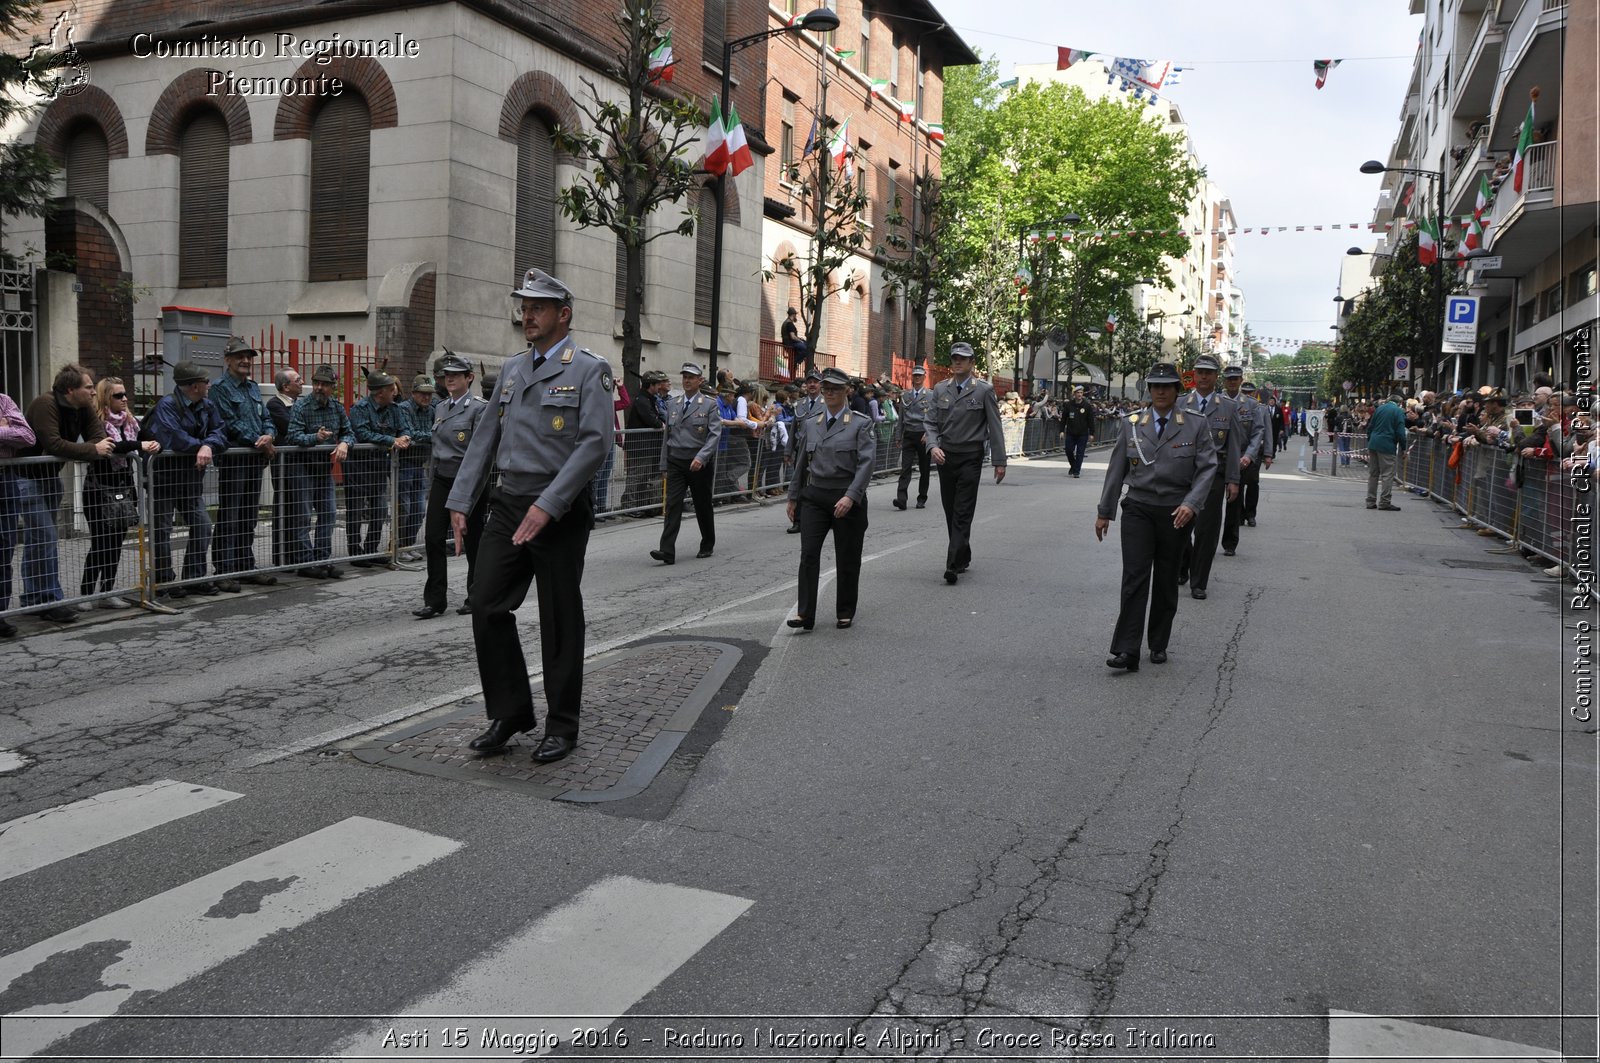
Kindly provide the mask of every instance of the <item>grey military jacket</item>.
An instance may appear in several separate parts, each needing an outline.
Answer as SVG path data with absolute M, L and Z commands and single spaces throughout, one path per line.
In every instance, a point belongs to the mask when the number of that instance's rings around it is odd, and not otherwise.
M 821 396 L 807 396 L 803 395 L 795 402 L 794 413 L 794 431 L 796 442 L 802 437 L 807 428 L 813 424 L 816 414 L 825 410 L 825 404 Z
M 1249 438 L 1239 414 L 1238 402 L 1218 390 L 1209 395 L 1205 414 L 1199 412 L 1200 396 L 1197 391 L 1189 391 L 1179 401 L 1177 406 L 1187 414 L 1202 416 L 1209 421 L 1212 435 L 1217 447 L 1225 483 L 1238 483 L 1241 440 Z
M 969 378 L 965 390 L 958 395 L 955 378 L 940 381 L 933 390 L 929 413 L 923 428 L 926 434 L 924 445 L 926 450 L 981 447 L 987 438 L 992 462 L 996 468 L 1005 468 L 1006 452 L 997 399 L 993 387 L 985 381 L 974 376 Z
M 536 370 L 531 349 L 506 360 L 498 377 L 496 390 L 471 439 L 446 503 L 449 510 L 469 513 L 493 466 L 500 470 L 500 489 L 512 496 L 533 496 L 534 503 L 556 520 L 564 517 L 593 479 L 612 446 L 614 433 L 613 379 L 608 362 L 591 351 L 577 349 L 569 335 L 551 349 Z
M 476 429 L 488 407 L 487 401 L 469 391 L 449 409 L 451 400 L 439 400 L 434 403 L 435 415 L 432 440 L 433 455 L 436 474 L 448 478 L 454 478 L 458 473 Z
M 1253 463 L 1259 463 L 1262 459 L 1270 429 L 1261 406 L 1256 400 L 1247 398 L 1242 394 L 1235 400 L 1239 406 L 1239 418 L 1242 426 L 1248 429 L 1248 441 L 1241 441 L 1240 450 L 1240 457 L 1249 457 Z
M 826 488 L 846 487 L 846 494 L 858 505 L 862 503 L 872 475 L 877 445 L 872 417 L 844 408 L 830 428 L 827 424 L 827 411 L 808 419 L 808 426 L 801 439 L 799 454 L 788 490 L 789 500 L 798 500 L 803 483 Z
M 1157 439 L 1157 417 L 1150 407 L 1122 419 L 1119 435 L 1110 456 L 1107 474 L 1097 512 L 1100 517 L 1113 521 L 1124 484 L 1128 487 L 1127 500 L 1158 506 L 1186 505 L 1197 514 L 1203 507 L 1220 460 L 1208 419 L 1174 408 L 1162 436 Z
M 723 430 L 719 405 L 714 395 L 709 395 L 702 389 L 690 400 L 686 409 L 684 396 L 670 397 L 667 403 L 666 430 L 663 434 L 659 468 L 665 472 L 669 455 L 696 460 L 708 465 L 717 451 L 719 438 Z
M 900 402 L 900 414 L 902 422 L 902 429 L 907 438 L 924 431 L 933 401 L 933 389 L 924 388 L 919 391 L 908 389 L 901 393 Z

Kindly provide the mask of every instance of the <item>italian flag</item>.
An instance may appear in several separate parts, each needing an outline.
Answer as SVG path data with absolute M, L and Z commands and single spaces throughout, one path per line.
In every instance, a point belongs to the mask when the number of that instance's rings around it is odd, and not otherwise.
M 907 100 L 898 101 L 900 122 L 912 122 L 914 117 L 915 105 L 913 101 Z
M 1518 193 L 1523 192 L 1527 153 L 1532 146 L 1535 117 L 1535 105 L 1532 98 L 1521 129 L 1513 163 L 1513 190 Z
M 1105 328 L 1108 333 L 1114 333 L 1117 322 L 1117 314 L 1111 313 L 1106 316 Z
M 714 97 L 708 126 L 707 141 L 707 150 L 703 169 L 712 174 L 720 175 L 728 169 L 730 162 L 730 155 L 725 126 L 718 99 Z
M 1481 216 L 1475 214 L 1468 226 L 1464 244 L 1468 250 L 1475 250 L 1481 245 L 1484 231 Z
M 1418 242 L 1417 253 L 1419 266 L 1429 266 L 1437 262 L 1440 239 L 1439 232 L 1439 222 L 1435 219 L 1424 219 L 1418 223 Z
M 846 164 L 848 153 L 848 117 L 830 139 L 828 149 L 833 160 L 835 168 L 842 170 Z
M 872 79 L 871 84 L 871 95 L 888 98 L 888 93 L 889 83 L 888 79 Z
M 675 63 L 672 47 L 670 31 L 649 55 L 648 60 L 648 70 L 650 79 L 671 82 L 673 78 L 673 67 Z
M 731 175 L 736 176 L 753 165 L 753 156 L 735 106 L 731 103 L 726 142 L 726 149 Z
M 927 127 L 929 139 L 935 142 L 943 143 L 945 139 L 943 126 L 939 123 L 929 123 Z
M 1474 207 L 1474 217 L 1481 221 L 1482 216 L 1492 202 L 1493 193 L 1488 181 L 1487 174 L 1481 174 Z

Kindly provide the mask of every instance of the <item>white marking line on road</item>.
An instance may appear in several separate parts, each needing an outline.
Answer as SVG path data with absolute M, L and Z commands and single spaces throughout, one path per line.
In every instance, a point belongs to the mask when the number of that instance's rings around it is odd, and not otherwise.
M 446 987 L 407 1006 L 406 1015 L 431 1017 L 426 1024 L 411 1020 L 375 1023 L 335 1048 L 335 1057 L 435 1058 L 440 1049 L 385 1047 L 382 1042 L 389 1029 L 409 1030 L 415 1026 L 468 1026 L 472 1031 L 471 1051 L 483 1052 L 482 1030 L 492 1027 L 504 1039 L 521 1035 L 529 1041 L 542 1030 L 566 1032 L 575 1024 L 561 1017 L 583 1016 L 582 1027 L 607 1027 L 710 942 L 752 905 L 750 900 L 726 894 L 611 875 L 544 916 L 488 955 L 459 972 Z M 539 1055 L 554 1048 L 546 1043 Z
M 1556 1063 L 1561 1055 L 1556 1051 L 1390 1018 L 1330 1009 L 1328 1013 L 1329 1046 L 1327 1055 L 1329 1063 L 1377 1059 L 1470 1060 L 1474 1063 L 1500 1063 L 1511 1060 L 1538 1060 L 1542 1063 Z
M 0 882 L 240 798 L 242 794 L 170 780 L 162 780 L 154 783 L 108 791 L 77 802 L 51 808 L 0 824 Z
M 480 694 L 483 688 L 479 682 L 324 732 L 290 744 L 263 751 L 228 763 L 227 767 L 234 769 L 257 767 L 393 724 Z M 778 593 L 793 590 L 794 581 L 784 581 L 727 603 L 605 641 L 587 649 L 585 659 L 589 660 L 655 635 L 695 624 Z M 863 563 L 922 543 L 927 540 L 918 539 L 863 558 Z M 537 681 L 542 677 L 542 668 L 530 671 L 530 679 Z
M 0 749 L 0 775 L 21 769 L 33 761 L 29 758 L 13 750 L 5 749 Z
M 165 991 L 242 954 L 276 932 L 296 927 L 366 892 L 455 851 L 462 843 L 381 821 L 354 816 L 0 958 L 0 994 L 32 975 L 44 991 L 59 978 L 74 986 L 101 986 L 73 1001 L 43 1004 L 6 1015 L 6 1058 L 34 1055 L 100 1016 L 113 1013 L 138 993 Z

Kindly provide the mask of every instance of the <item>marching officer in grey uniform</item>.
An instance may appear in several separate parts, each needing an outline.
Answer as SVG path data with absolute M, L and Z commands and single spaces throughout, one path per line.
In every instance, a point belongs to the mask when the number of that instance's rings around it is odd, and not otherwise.
M 1272 425 L 1275 409 L 1270 405 L 1260 402 L 1257 396 L 1257 384 L 1246 380 L 1241 386 L 1246 406 L 1258 422 L 1257 429 L 1262 435 L 1262 452 L 1248 479 L 1241 477 L 1240 501 L 1241 505 L 1241 516 L 1246 526 L 1255 527 L 1260 490 L 1260 481 L 1262 470 L 1270 469 L 1275 459 Z
M 868 525 L 866 491 L 873 471 L 877 444 L 872 418 L 849 410 L 845 401 L 850 378 L 841 369 L 823 369 L 820 380 L 825 407 L 798 436 L 799 449 L 788 493 L 788 516 L 801 525 L 801 556 L 799 568 L 798 615 L 786 621 L 789 627 L 812 630 L 816 610 L 822 545 L 831 528 L 834 538 L 837 571 L 836 602 L 837 628 L 850 628 L 856 612 L 864 536 Z
M 1158 362 L 1145 380 L 1152 398 L 1151 406 L 1126 418 L 1111 453 L 1095 525 L 1096 540 L 1103 540 L 1120 502 L 1123 514 L 1121 607 L 1113 635 L 1108 667 L 1138 671 L 1147 600 L 1149 604 L 1148 635 L 1152 663 L 1164 663 L 1178 599 L 1178 567 L 1190 524 L 1203 507 L 1217 472 L 1218 450 L 1207 418 L 1182 412 L 1175 406 L 1180 380 L 1175 364 Z M 1125 483 L 1129 494 L 1121 498 Z
M 1230 365 L 1224 371 L 1226 394 L 1240 405 L 1238 414 L 1242 430 L 1240 441 L 1240 488 L 1237 496 L 1229 500 L 1226 506 L 1221 543 L 1225 556 L 1234 556 L 1239 542 L 1239 529 L 1242 518 L 1243 495 L 1259 474 L 1259 467 L 1267 444 L 1266 427 L 1263 419 L 1256 416 L 1252 409 L 1253 402 L 1242 390 L 1244 371 L 1240 366 Z
M 669 398 L 659 467 L 666 475 L 666 499 L 663 530 L 659 549 L 650 551 L 651 557 L 668 565 L 675 563 L 675 545 L 681 523 L 685 492 L 691 494 L 700 533 L 699 558 L 711 557 L 716 544 L 712 500 L 712 480 L 719 441 L 723 428 L 719 405 L 715 397 L 706 395 L 703 390 L 704 372 L 698 364 L 686 361 L 680 369 L 684 392 L 682 398 Z
M 536 580 L 547 718 L 544 738 L 532 756 L 536 762 L 558 761 L 576 746 L 582 697 L 585 623 L 581 586 L 586 547 L 595 519 L 591 483 L 614 442 L 613 375 L 605 359 L 576 347 L 570 335 L 573 293 L 562 281 L 532 268 L 512 295 L 521 299 L 523 332 L 531 347 L 504 362 L 493 399 L 468 441 L 467 451 L 447 499 L 456 548 L 461 551 L 469 520 L 493 466 L 499 470 L 479 548 L 479 577 L 472 590 L 473 635 L 490 728 L 468 745 L 479 754 L 502 750 L 513 735 L 536 725 L 530 682 L 514 615 Z
M 435 419 L 432 429 L 433 470 L 429 485 L 424 532 L 424 545 L 427 569 L 423 607 L 412 614 L 420 619 L 429 619 L 445 613 L 448 588 L 446 542 L 451 528 L 447 501 L 476 429 L 489 404 L 471 391 L 474 375 L 471 362 L 445 348 L 445 355 L 436 364 L 436 378 L 446 390 L 445 397 L 432 403 Z M 480 492 L 467 518 L 464 538 L 467 561 L 467 598 L 457 613 L 471 613 L 471 594 L 475 581 L 477 556 L 488 492 Z
M 950 352 L 952 376 L 936 385 L 925 425 L 924 444 L 938 470 L 942 504 L 946 517 L 949 542 L 943 579 L 954 585 L 960 573 L 966 571 L 971 561 L 970 536 L 982 466 L 985 440 L 987 440 L 997 484 L 1003 481 L 1006 471 L 1006 452 L 996 396 L 991 384 L 973 376 L 974 352 L 969 343 L 953 342 Z
M 814 368 L 807 373 L 804 382 L 804 392 L 794 405 L 793 423 L 795 438 L 792 444 L 798 454 L 800 434 L 806 426 L 812 423 L 816 415 L 823 410 L 824 404 L 820 392 L 821 373 Z M 796 534 L 802 530 L 798 521 L 792 520 L 787 533 Z
M 1217 447 L 1220 471 L 1212 480 L 1212 487 L 1203 507 L 1191 524 L 1192 542 L 1186 539 L 1178 576 L 1179 585 L 1190 582 L 1192 599 L 1203 600 L 1207 597 L 1207 581 L 1217 548 L 1226 500 L 1232 500 L 1238 493 L 1240 439 L 1246 435 L 1239 418 L 1237 402 L 1215 391 L 1220 366 L 1213 356 L 1202 353 L 1194 363 L 1195 388 L 1182 398 L 1178 406 L 1184 413 L 1206 420 Z
M 900 510 L 907 509 L 909 484 L 915 467 L 920 472 L 919 487 L 915 508 L 925 509 L 928 494 L 930 474 L 930 457 L 923 445 L 923 437 L 932 401 L 932 391 L 923 387 L 927 371 L 920 364 L 912 369 L 912 387 L 900 394 L 901 467 L 894 507 Z

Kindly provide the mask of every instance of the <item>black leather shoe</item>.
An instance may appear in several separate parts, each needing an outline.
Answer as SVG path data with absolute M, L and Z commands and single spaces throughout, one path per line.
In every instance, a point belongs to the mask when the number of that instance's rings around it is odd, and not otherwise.
M 1400 511 L 1401 507 L 1391 504 L 1389 505 L 1384 505 L 1376 507 L 1378 509 L 1382 511 Z
M 426 606 L 422 608 L 414 611 L 412 615 L 418 619 L 424 620 L 434 618 L 445 614 L 445 609 L 441 607 Z
M 532 730 L 535 725 L 530 722 L 525 728 L 511 721 L 496 720 L 491 722 L 487 730 L 468 743 L 468 748 L 480 754 L 494 753 L 503 750 L 513 736 L 519 733 L 526 733 Z
M 1370 502 L 1365 504 L 1365 509 L 1370 510 L 1375 510 L 1378 508 L 1376 503 Z
M 713 556 L 713 551 L 709 549 L 703 549 L 696 553 L 697 559 L 705 559 Z
M 671 565 L 675 563 L 675 558 L 659 550 L 652 550 L 648 553 L 650 557 L 666 565 Z
M 276 585 L 278 581 L 276 576 L 268 574 L 257 574 L 240 578 L 242 583 L 247 583 L 258 586 L 269 586 Z
M 232 593 L 238 593 L 242 592 L 242 588 L 239 582 L 230 578 L 216 580 L 215 587 L 219 592 Z
M 949 584 L 956 584 L 958 580 L 958 572 L 954 569 L 945 569 L 943 575 L 944 580 Z
M 557 736 L 546 736 L 533 754 L 532 759 L 537 763 L 548 763 L 560 760 L 572 753 L 576 745 L 575 739 L 571 737 Z
M 349 562 L 352 568 L 365 568 L 372 567 L 376 562 L 366 559 L 356 559 Z
M 836 627 L 839 629 L 849 629 L 853 624 L 853 617 L 838 617 L 836 623 Z
M 1193 587 L 1191 590 L 1191 597 L 1196 600 L 1206 600 L 1207 596 L 1207 592 L 1205 588 Z
M 78 611 L 66 606 L 58 606 L 51 609 L 40 612 L 38 616 L 43 619 L 58 623 L 74 623 L 79 619 Z
M 1149 658 L 1152 664 L 1163 664 L 1167 662 L 1168 658 L 1166 651 L 1162 650 L 1152 651 Z
M 189 587 L 189 593 L 204 596 L 217 596 L 220 592 L 218 587 L 212 583 L 208 582 L 202 582 Z
M 1256 527 L 1257 523 L 1255 519 L 1251 518 L 1244 521 L 1245 525 L 1249 527 Z
M 1236 550 L 1231 547 L 1224 547 L 1223 552 L 1224 556 L 1236 556 Z
M 903 511 L 907 509 L 907 503 L 905 499 L 897 498 L 892 501 L 894 508 Z
M 1188 583 L 1189 579 L 1189 573 L 1180 573 L 1177 580 L 1178 585 L 1182 586 Z
M 812 630 L 814 626 L 814 617 L 796 617 L 786 619 L 786 626 L 797 629 Z
M 1107 666 L 1112 668 L 1123 669 L 1129 672 L 1137 672 L 1139 665 L 1139 660 L 1137 655 L 1126 653 L 1117 653 L 1106 661 Z
M 12 638 L 16 636 L 18 629 L 13 625 L 4 619 L 0 619 L 0 638 Z
M 329 578 L 326 567 L 318 565 L 309 565 L 298 570 L 298 574 L 305 577 L 319 580 Z
M 792 534 L 800 533 L 801 529 L 798 523 L 794 523 L 787 529 L 787 533 Z
M 341 579 L 343 575 L 342 571 L 336 566 L 331 564 L 321 566 L 326 577 L 331 580 Z
M 920 500 L 915 503 L 915 508 L 920 510 L 926 508 L 926 500 Z
M 463 604 L 456 609 L 457 615 L 470 615 L 473 610 L 472 604 L 469 601 L 461 603 Z

